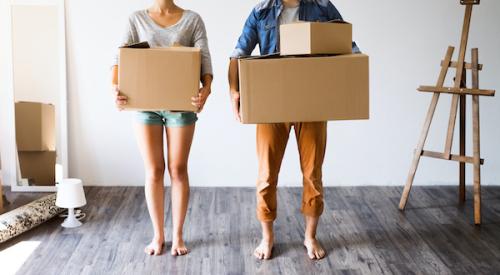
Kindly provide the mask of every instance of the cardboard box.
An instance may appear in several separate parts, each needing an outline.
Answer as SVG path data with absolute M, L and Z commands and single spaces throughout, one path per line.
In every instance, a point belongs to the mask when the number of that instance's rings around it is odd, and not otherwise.
M 46 151 L 44 152 L 19 152 L 19 160 L 22 178 L 28 179 L 30 185 L 50 186 L 55 185 L 55 175 L 56 155 L 56 151 Z
M 16 139 L 18 151 L 52 151 L 56 150 L 55 125 L 55 110 L 54 105 L 32 102 L 16 102 L 15 107 L 16 135 Z
M 182 47 L 171 47 L 169 48 L 150 48 L 146 49 L 136 48 L 120 48 L 119 75 L 119 88 L 121 92 L 128 97 L 128 103 L 124 109 L 127 110 L 137 110 L 160 111 L 164 110 L 175 111 L 196 111 L 196 107 L 191 104 L 191 97 L 198 95 L 200 85 L 201 63 L 201 54 L 200 49 L 196 48 Z
M 280 25 L 280 55 L 297 55 L 320 54 L 352 54 L 352 24 L 341 21 L 333 21 L 331 22 L 302 22 Z
M 369 118 L 369 56 L 361 54 L 315 57 L 268 57 L 240 59 L 239 64 L 241 112 L 243 123 L 249 124 L 262 123 L 297 122 L 303 122 L 337 120 L 360 120 Z

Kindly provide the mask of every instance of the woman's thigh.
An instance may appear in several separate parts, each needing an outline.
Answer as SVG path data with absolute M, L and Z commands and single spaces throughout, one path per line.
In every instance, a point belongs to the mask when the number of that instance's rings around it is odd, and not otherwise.
M 164 157 L 163 144 L 163 125 L 136 123 L 134 128 L 136 133 L 137 138 L 140 152 L 143 158 L 144 164 L 146 169 L 164 169 L 165 165 Z
M 186 168 L 188 160 L 195 129 L 195 124 L 190 125 L 181 127 L 166 127 L 167 141 L 167 146 L 168 162 L 169 168 Z

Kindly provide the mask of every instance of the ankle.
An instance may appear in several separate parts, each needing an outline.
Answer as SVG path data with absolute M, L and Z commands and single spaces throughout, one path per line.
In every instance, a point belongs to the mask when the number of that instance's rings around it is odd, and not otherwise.
M 153 242 L 158 243 L 163 243 L 165 239 L 163 236 L 163 235 L 159 236 L 154 236 L 153 238 Z
M 181 233 L 173 233 L 172 238 L 172 240 L 177 242 L 178 241 L 182 241 L 183 239 L 183 234 Z
M 263 233 L 262 237 L 262 241 L 268 243 L 272 243 L 274 240 L 274 236 L 273 232 L 266 232 L 268 233 Z
M 304 241 L 307 242 L 316 241 L 316 239 L 315 235 L 307 235 L 304 237 Z
M 262 240 L 263 242 L 272 243 L 274 239 L 274 233 L 273 226 L 273 222 L 263 222 L 261 223 L 262 229 Z

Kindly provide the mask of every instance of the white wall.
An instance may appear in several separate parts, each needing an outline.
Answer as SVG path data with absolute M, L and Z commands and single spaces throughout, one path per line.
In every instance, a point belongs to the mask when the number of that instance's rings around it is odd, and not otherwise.
M 415 92 L 418 85 L 435 83 L 439 72 L 439 63 L 448 45 L 458 45 L 464 9 L 456 0 L 391 1 L 387 0 L 374 1 L 368 0 L 360 1 L 338 0 L 334 2 L 346 19 L 354 23 L 355 38 L 363 51 L 371 55 L 371 119 L 367 121 L 333 122 L 329 123 L 329 141 L 324 169 L 324 185 L 400 185 L 404 183 L 423 120 L 432 95 Z M 69 104 L 70 175 L 84 180 L 87 185 L 141 185 L 143 181 L 143 167 L 133 134 L 130 113 L 121 113 L 115 110 L 109 90 L 109 66 L 127 18 L 132 11 L 146 7 L 151 1 L 125 0 L 67 0 Z M 201 14 L 207 26 L 215 71 L 213 93 L 198 123 L 190 161 L 190 173 L 192 186 L 253 186 L 256 178 L 255 127 L 239 125 L 232 117 L 227 93 L 226 68 L 229 54 L 233 48 L 247 16 L 256 0 L 228 0 L 206 1 L 182 0 L 177 3 Z M 474 11 L 471 33 L 470 46 L 480 47 L 480 60 L 485 66 L 480 79 L 482 88 L 500 89 L 500 38 L 498 34 L 500 2 L 495 0 L 484 0 Z M 500 184 L 500 128 L 497 123 L 500 116 L 500 98 L 483 98 L 481 102 L 482 134 L 482 152 L 487 164 L 483 167 L 483 184 Z M 458 177 L 458 164 L 424 158 L 415 182 L 419 184 L 456 184 Z M 283 165 L 280 179 L 282 185 L 300 185 L 301 181 L 296 144 L 292 135 Z M 427 149 L 440 150 L 444 145 L 444 136 L 449 110 L 449 96 L 443 96 Z

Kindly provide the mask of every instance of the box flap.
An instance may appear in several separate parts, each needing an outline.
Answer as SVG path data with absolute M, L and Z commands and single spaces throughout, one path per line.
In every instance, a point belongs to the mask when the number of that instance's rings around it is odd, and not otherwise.
M 280 54 L 278 53 L 274 53 L 272 54 L 257 56 L 244 56 L 237 58 L 240 60 L 245 60 L 258 59 L 262 59 L 279 58 L 280 56 Z
M 240 60 L 249 60 L 280 59 L 294 58 L 323 57 L 343 56 L 346 57 L 353 57 L 361 55 L 366 55 L 361 53 L 345 54 L 305 54 L 289 55 L 285 55 L 287 56 L 282 55 L 281 56 L 279 52 L 278 53 L 261 56 L 249 56 L 237 58 Z
M 284 24 L 285 25 L 302 24 L 319 23 L 330 23 L 347 24 L 352 24 L 350 22 L 338 19 L 333 19 L 335 20 L 325 21 L 300 21 L 300 20 L 295 22 Z
M 347 24 L 352 24 L 348 22 L 343 20 L 337 19 L 333 20 L 331 20 L 324 23 L 332 23 Z
M 151 48 L 148 42 L 147 41 L 143 41 L 143 42 L 128 44 L 121 47 L 119 48 L 131 48 L 142 49 Z

